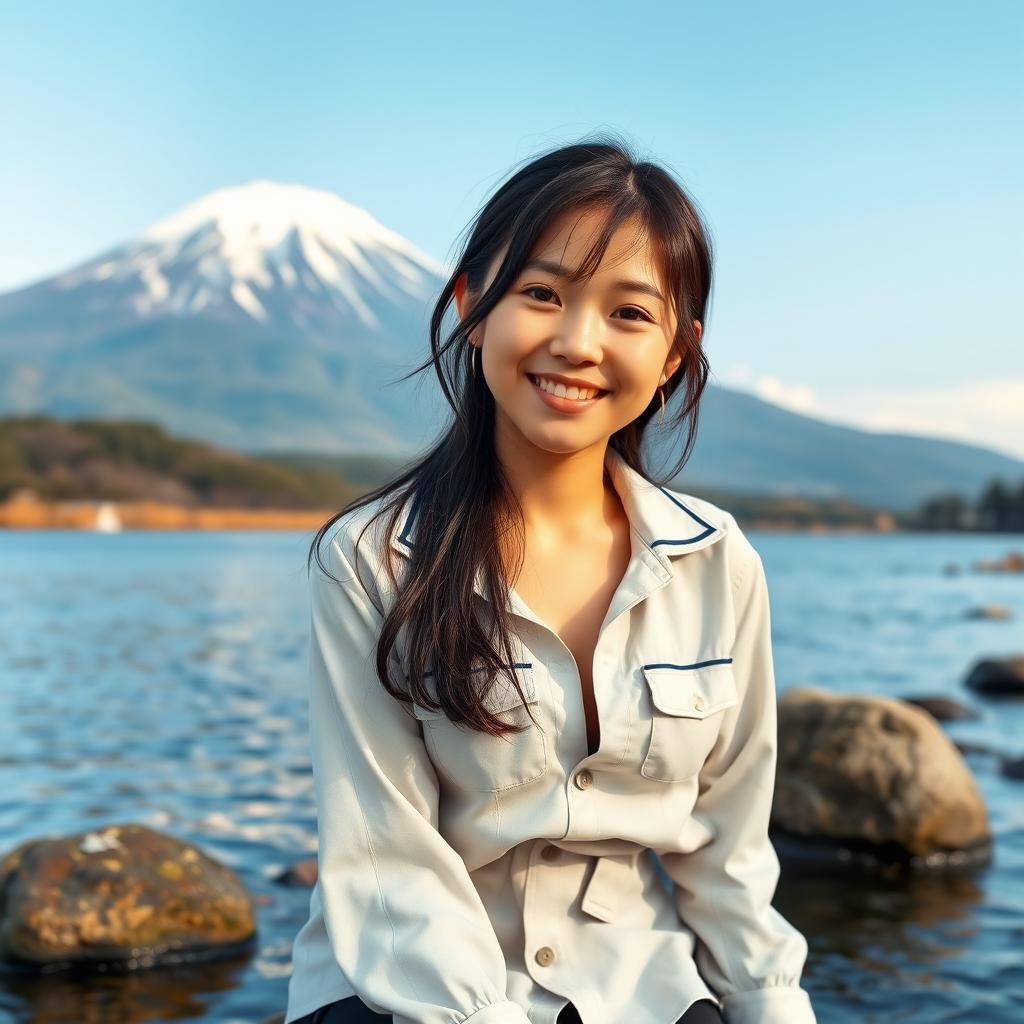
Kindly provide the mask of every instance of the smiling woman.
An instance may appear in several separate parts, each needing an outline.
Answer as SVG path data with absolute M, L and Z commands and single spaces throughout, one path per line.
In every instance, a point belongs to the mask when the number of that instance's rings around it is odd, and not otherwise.
M 496 404 L 495 440 L 499 461 L 506 465 L 522 462 L 510 453 L 524 438 L 542 450 L 587 450 L 593 453 L 643 415 L 656 389 L 663 405 L 664 387 L 680 367 L 689 346 L 698 345 L 703 325 L 695 319 L 687 331 L 678 332 L 676 310 L 687 306 L 687 301 L 667 302 L 661 282 L 664 246 L 636 211 L 609 233 L 608 209 L 593 205 L 555 215 L 539 234 L 533 251 L 511 286 L 488 313 L 485 323 L 470 334 L 470 344 L 481 347 L 483 370 Z M 523 385 L 550 410 L 581 417 L 582 427 L 574 426 L 568 444 L 559 440 L 566 423 L 562 417 L 543 417 L 533 397 L 523 405 Z M 454 290 L 460 318 L 466 319 L 470 303 L 467 280 L 459 279 Z M 508 253 L 503 248 L 492 259 L 483 288 L 492 283 Z M 593 259 L 595 241 L 605 249 L 600 265 L 586 271 L 584 265 Z
M 728 511 L 667 486 L 689 456 L 708 367 L 702 344 L 713 263 L 707 233 L 691 199 L 669 173 L 611 141 L 564 146 L 533 159 L 505 182 L 485 206 L 431 316 L 429 361 L 454 414 L 439 440 L 401 476 L 346 507 L 321 528 L 311 546 L 310 732 L 319 826 L 319 872 L 307 922 L 295 940 L 286 1022 L 331 1024 L 383 1015 L 403 1024 L 619 1024 L 627 1020 L 744 1024 L 813 1024 L 814 1012 L 800 982 L 807 942 L 771 905 L 780 866 L 767 836 L 776 752 L 776 713 L 766 581 L 759 556 Z M 678 390 L 681 460 L 664 483 L 645 472 L 641 448 L 648 425 Z M 440 325 L 454 300 L 459 322 L 445 339 Z

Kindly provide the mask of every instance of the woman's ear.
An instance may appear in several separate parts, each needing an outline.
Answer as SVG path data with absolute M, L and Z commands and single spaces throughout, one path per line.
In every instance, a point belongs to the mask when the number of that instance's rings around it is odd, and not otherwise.
M 676 372 L 682 360 L 682 356 L 674 347 L 668 357 L 665 363 L 659 383 L 659 386 L 664 385 Z
M 453 287 L 459 321 L 463 320 L 470 311 L 471 302 L 467 298 L 467 273 L 463 272 L 456 281 Z M 478 325 L 471 333 L 468 340 L 472 344 L 477 345 L 482 344 L 480 337 L 481 329 Z
M 465 297 L 467 277 L 464 271 L 458 278 L 454 285 L 454 292 L 458 317 L 463 320 L 467 311 L 465 308 Z
M 682 361 L 682 355 L 673 348 L 667 359 L 663 370 L 662 379 L 659 386 L 664 384 L 674 375 Z M 698 320 L 693 320 L 694 328 L 699 343 L 702 333 L 702 323 Z

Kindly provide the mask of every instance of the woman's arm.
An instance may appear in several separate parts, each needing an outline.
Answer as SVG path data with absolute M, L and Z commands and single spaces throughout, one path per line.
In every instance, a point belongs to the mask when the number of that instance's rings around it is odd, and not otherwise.
M 319 878 L 325 922 L 334 955 L 361 1000 L 377 1013 L 391 1013 L 396 1024 L 451 1024 L 469 1019 L 472 1024 L 529 1024 L 522 1007 L 507 998 L 505 957 L 462 858 L 438 833 L 438 784 L 415 718 L 380 685 L 373 662 L 382 619 L 358 581 L 351 563 L 334 537 L 330 542 L 329 568 L 344 584 L 331 580 L 315 564 L 311 572 L 310 734 L 319 828 Z
M 679 915 L 698 937 L 694 956 L 704 979 L 720 995 L 727 1024 L 814 1024 L 815 1018 L 808 994 L 798 985 L 808 951 L 806 938 L 771 906 L 780 873 L 780 863 L 768 836 L 777 754 L 777 716 L 768 591 L 762 560 L 748 540 L 740 534 L 741 561 L 734 584 L 736 632 L 732 658 L 740 701 L 726 711 L 720 735 L 701 772 L 694 816 L 710 830 L 713 839 L 693 853 L 657 852 L 671 881 Z

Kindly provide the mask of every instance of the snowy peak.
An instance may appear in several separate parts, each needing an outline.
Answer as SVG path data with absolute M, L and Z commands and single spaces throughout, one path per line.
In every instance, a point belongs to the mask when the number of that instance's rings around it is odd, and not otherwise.
M 228 317 L 243 317 L 263 323 L 282 319 L 307 325 L 317 322 L 329 330 L 336 316 L 354 316 L 368 327 L 379 327 L 378 306 L 422 304 L 437 290 L 442 269 L 433 259 L 376 220 L 371 214 L 331 193 L 297 184 L 258 180 L 245 185 L 216 190 L 153 224 L 136 238 L 54 279 L 51 284 L 62 292 L 106 286 L 89 303 L 90 313 L 130 311 L 139 316 L 196 314 L 204 310 Z
M 183 245 L 197 233 L 215 229 L 223 241 L 221 249 L 227 258 L 238 261 L 240 274 L 249 272 L 244 262 L 257 254 L 279 250 L 291 231 L 296 232 L 314 246 L 321 244 L 343 254 L 354 254 L 359 247 L 390 249 L 440 274 L 440 267 L 394 232 L 381 225 L 369 212 L 346 202 L 335 194 L 301 185 L 258 180 L 246 185 L 216 190 L 151 226 L 139 238 L 140 243 L 153 242 L 170 246 Z

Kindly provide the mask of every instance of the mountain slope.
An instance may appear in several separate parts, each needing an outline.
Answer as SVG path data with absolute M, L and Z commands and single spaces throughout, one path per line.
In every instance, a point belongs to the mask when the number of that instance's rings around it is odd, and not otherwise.
M 398 449 L 407 429 L 408 397 L 384 385 L 411 367 L 411 350 L 424 335 L 429 301 L 442 285 L 439 265 L 367 214 L 330 193 L 258 180 L 247 186 L 218 190 L 154 225 L 139 236 L 59 275 L 0 297 L 0 413 L 48 412 L 56 415 L 155 418 L 176 432 L 237 448 L 277 448 L 301 442 L 314 449 Z
M 896 510 L 908 510 L 934 494 L 953 490 L 972 497 L 995 475 L 1014 481 L 1024 478 L 1024 461 L 971 444 L 897 433 L 876 433 L 819 420 L 781 408 L 751 394 L 711 385 L 702 400 L 697 445 L 679 480 L 715 487 L 774 495 L 800 494 L 819 498 L 847 497 L 864 504 Z M 662 440 L 654 440 L 655 468 L 667 468 L 672 451 L 662 456 Z

